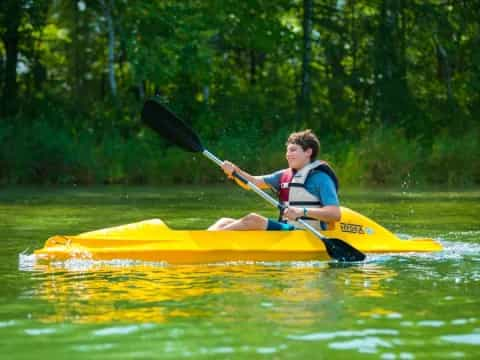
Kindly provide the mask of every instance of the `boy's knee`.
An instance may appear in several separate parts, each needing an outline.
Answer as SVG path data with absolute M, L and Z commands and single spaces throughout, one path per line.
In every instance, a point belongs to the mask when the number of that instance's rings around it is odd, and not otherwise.
M 227 218 L 220 218 L 213 224 L 207 229 L 210 230 L 220 230 L 227 226 L 233 222 L 235 221 L 235 219 Z
M 229 218 L 220 218 L 217 223 L 219 227 L 224 227 L 230 224 L 235 221 L 235 219 Z
M 255 213 L 251 213 L 247 215 L 242 219 L 247 223 L 249 224 L 256 225 L 263 224 L 264 220 L 265 219 L 261 216 Z

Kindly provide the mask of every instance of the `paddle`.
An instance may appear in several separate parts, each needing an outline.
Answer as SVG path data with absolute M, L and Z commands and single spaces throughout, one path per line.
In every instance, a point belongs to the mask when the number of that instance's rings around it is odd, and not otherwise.
M 197 134 L 192 129 L 169 110 L 166 106 L 162 105 L 158 98 L 152 98 L 145 102 L 142 112 L 142 118 L 143 122 L 160 135 L 171 142 L 188 151 L 202 154 L 221 167 L 224 162 L 204 148 Z M 366 258 L 364 254 L 349 244 L 340 239 L 326 237 L 301 218 L 296 220 L 301 223 L 304 227 L 323 242 L 329 255 L 335 260 L 351 262 L 354 261 L 362 261 Z M 271 204 L 281 210 L 283 207 L 280 203 L 265 192 L 239 174 L 234 171 L 233 176 Z

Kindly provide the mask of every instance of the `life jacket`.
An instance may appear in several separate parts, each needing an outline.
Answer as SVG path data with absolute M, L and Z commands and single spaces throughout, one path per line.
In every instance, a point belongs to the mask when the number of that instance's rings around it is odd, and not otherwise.
M 318 208 L 323 207 L 323 205 L 320 198 L 310 192 L 305 188 L 305 184 L 310 174 L 321 171 L 330 176 L 334 183 L 336 192 L 338 189 L 338 179 L 335 173 L 328 163 L 324 161 L 317 160 L 296 171 L 290 168 L 285 170 L 281 175 L 280 180 L 280 187 L 278 195 L 280 203 L 285 207 L 291 206 L 305 208 Z M 309 223 L 316 228 L 320 230 L 325 230 L 325 225 L 319 220 L 307 217 L 300 217 L 305 221 Z M 299 222 L 288 220 L 287 222 L 299 228 L 304 228 Z M 283 220 L 283 215 L 281 210 L 280 216 L 280 220 Z

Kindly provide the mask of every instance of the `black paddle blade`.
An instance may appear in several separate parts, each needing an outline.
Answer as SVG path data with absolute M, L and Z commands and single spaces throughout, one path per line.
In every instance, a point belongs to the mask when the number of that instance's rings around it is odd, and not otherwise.
M 326 247 L 327 253 L 334 259 L 343 262 L 353 262 L 362 261 L 366 258 L 365 254 L 364 254 L 347 243 L 342 240 L 334 238 L 325 238 L 321 240 L 323 240 Z
M 156 132 L 167 140 L 177 145 L 190 152 L 202 152 L 204 148 L 197 134 L 186 124 L 174 114 L 156 98 L 151 98 L 145 102 L 142 112 L 142 118 L 143 122 Z

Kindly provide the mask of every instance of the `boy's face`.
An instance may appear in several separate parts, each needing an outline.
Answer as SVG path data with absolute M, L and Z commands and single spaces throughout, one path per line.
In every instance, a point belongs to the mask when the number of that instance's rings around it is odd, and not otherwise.
M 312 154 L 312 149 L 308 147 L 305 151 L 299 144 L 288 144 L 286 151 L 286 158 L 288 162 L 289 167 L 293 169 L 299 170 L 310 162 L 310 157 Z

